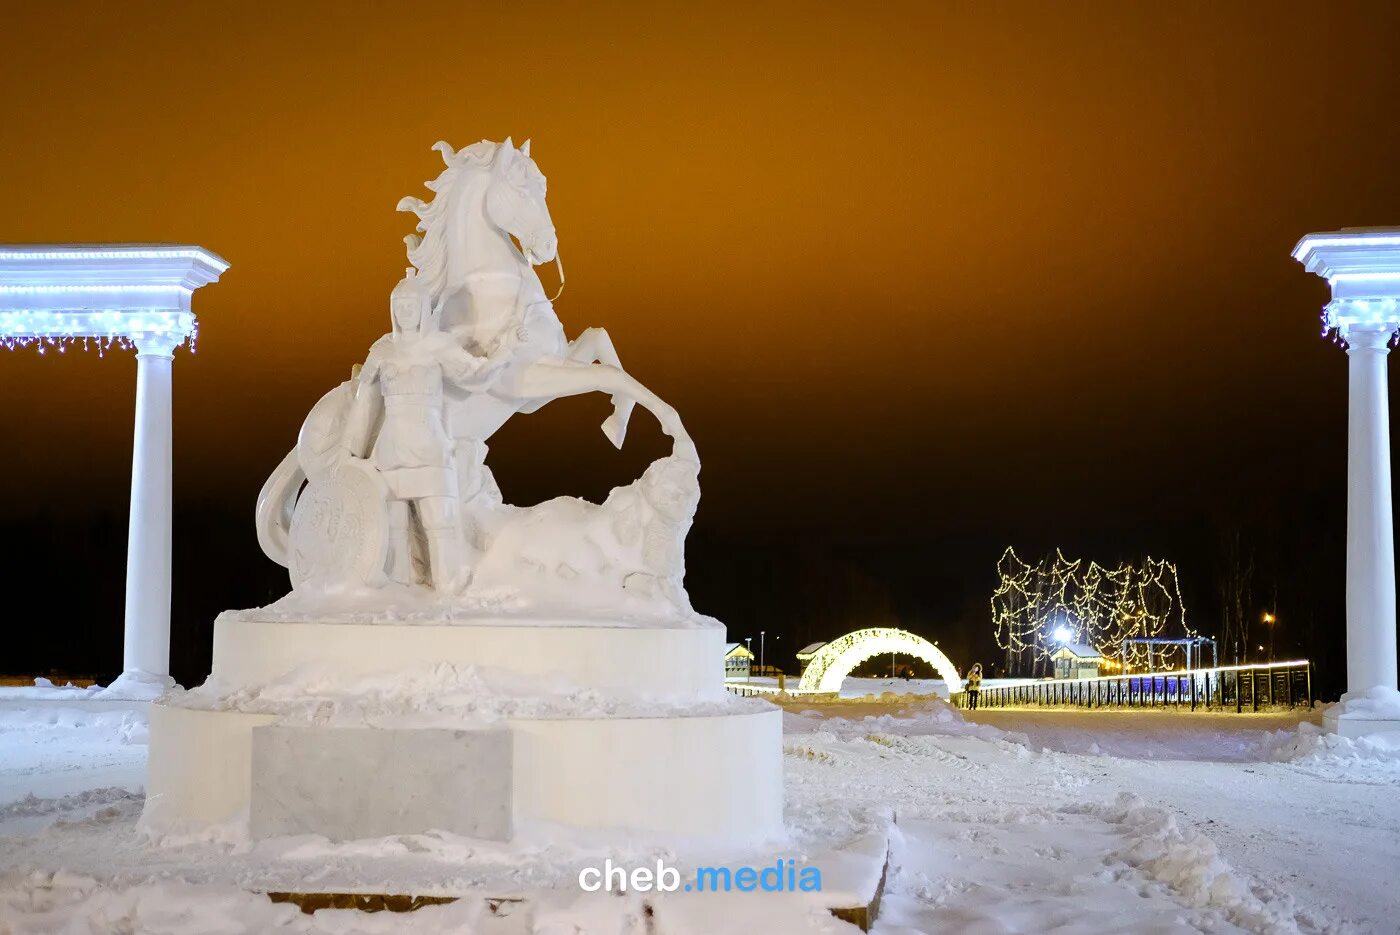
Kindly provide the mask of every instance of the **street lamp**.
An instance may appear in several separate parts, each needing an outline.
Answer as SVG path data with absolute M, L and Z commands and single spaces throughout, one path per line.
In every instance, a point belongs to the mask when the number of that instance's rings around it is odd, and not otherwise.
M 760 675 L 762 676 L 764 672 L 764 663 L 765 655 L 764 651 L 765 647 L 765 631 L 761 630 L 760 633 Z
M 1276 616 L 1270 612 L 1265 612 L 1263 616 L 1263 622 L 1269 626 L 1269 663 L 1275 662 L 1274 641 L 1274 625 L 1276 622 Z
M 750 662 L 747 665 L 748 674 L 745 681 L 751 681 L 752 659 L 751 645 L 752 637 L 744 637 L 746 648 Z

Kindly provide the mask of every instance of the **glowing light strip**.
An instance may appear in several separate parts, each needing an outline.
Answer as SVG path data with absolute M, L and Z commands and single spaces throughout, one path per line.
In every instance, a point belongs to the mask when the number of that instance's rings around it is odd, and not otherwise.
M 1295 259 L 1300 259 L 1314 248 L 1332 246 L 1356 246 L 1360 247 L 1379 246 L 1400 246 L 1400 233 L 1385 235 L 1369 235 L 1305 238 L 1299 243 L 1292 254 Z
M 1204 675 L 1239 671 L 1301 666 L 1311 664 L 1307 659 L 1275 662 L 1176 670 L 1163 670 L 1134 672 L 1115 675 L 1080 678 L 1054 679 L 1025 679 L 1009 680 L 990 687 L 990 690 L 1020 687 L 1024 685 L 1062 684 L 1069 682 L 1117 682 L 1127 679 L 1183 678 L 1195 675 Z
M 1366 297 L 1358 298 L 1335 298 L 1327 303 L 1327 307 L 1340 309 L 1355 308 L 1363 312 L 1369 312 L 1373 308 L 1388 312 L 1400 305 L 1400 298 L 1392 297 L 1392 294 L 1385 297 L 1370 298 Z
M 726 690 L 733 694 L 741 696 L 760 694 L 798 696 L 818 695 L 831 693 L 816 689 L 806 689 L 790 685 L 780 689 L 775 685 L 739 680 L 726 680 L 725 685 Z
M 0 294 L 82 293 L 124 293 L 147 292 L 167 292 L 192 294 L 193 290 L 187 286 L 164 284 L 145 285 L 135 284 L 93 284 L 91 285 L 0 285 Z
M 39 355 L 44 355 L 49 347 L 55 348 L 60 354 L 65 353 L 68 346 L 81 342 L 84 351 L 95 346 L 99 357 L 104 357 L 106 351 L 114 347 L 125 350 L 135 349 L 136 345 L 131 339 L 125 336 L 101 337 L 85 335 L 81 336 L 32 336 L 24 337 L 0 336 L 0 346 L 12 351 L 36 345 Z M 191 343 L 192 354 L 194 349 Z
M 1384 329 L 1395 330 L 1400 327 L 1400 298 L 1337 298 L 1328 303 L 1322 310 L 1322 336 L 1327 337 L 1330 333 L 1335 341 L 1345 344 L 1349 332 L 1357 328 L 1368 330 Z
M 194 353 L 198 335 L 198 320 L 192 313 L 184 311 L 121 310 L 65 312 L 57 311 L 22 310 L 18 311 L 0 311 L 0 345 L 12 351 L 34 345 L 43 355 L 51 346 L 64 354 L 68 345 L 80 342 L 85 350 L 95 345 L 101 357 L 112 346 L 128 349 L 136 347 L 136 342 L 144 338 L 163 339 L 172 349 L 185 343 Z
M 134 258 L 139 259 L 201 259 L 218 268 L 221 272 L 229 267 L 228 263 L 203 250 L 126 250 L 122 251 L 104 250 L 97 251 L 79 250 L 51 251 L 24 251 L 0 250 L 0 260 L 114 259 Z
M 1350 282 L 1393 282 L 1400 281 L 1400 271 L 1378 271 L 1376 272 L 1347 272 L 1334 274 L 1327 279 L 1330 284 Z
M 130 334 L 186 332 L 195 318 L 190 312 L 150 310 L 130 311 L 116 310 L 71 312 L 38 310 L 0 310 L 0 335 L 21 333 L 30 334 Z

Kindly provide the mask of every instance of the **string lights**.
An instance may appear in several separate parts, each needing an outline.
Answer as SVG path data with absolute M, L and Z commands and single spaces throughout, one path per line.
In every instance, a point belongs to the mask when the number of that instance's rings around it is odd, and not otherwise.
M 0 246 L 0 345 L 11 351 L 34 346 L 40 354 L 77 347 L 103 355 L 113 348 L 165 356 L 181 345 L 195 351 L 199 324 L 191 310 L 193 291 L 218 279 L 229 263 L 201 247 L 188 245 L 120 244 L 26 244 Z
M 1360 298 L 1334 298 L 1323 309 L 1321 315 L 1323 337 L 1331 337 L 1335 343 L 1345 343 L 1349 332 L 1354 328 L 1367 329 L 1394 329 L 1400 321 L 1400 301 L 1393 297 L 1364 297 Z M 1392 347 L 1400 342 L 1400 333 L 1391 337 Z
M 64 354 L 69 347 L 80 347 L 84 350 L 96 349 L 100 356 L 113 349 L 129 350 L 136 347 L 142 338 L 156 339 L 172 348 L 184 345 L 195 353 L 198 331 L 198 320 L 191 312 L 145 310 L 62 311 L 20 309 L 0 312 L 0 346 L 12 351 L 34 346 L 41 355 L 52 349 Z
M 998 646 L 1007 653 L 1008 673 L 1014 667 L 1026 674 L 1045 663 L 1062 644 L 1071 642 L 1089 645 L 1107 656 L 1117 655 L 1123 640 L 1132 637 L 1157 637 L 1173 632 L 1185 637 L 1196 635 L 1187 624 L 1175 566 L 1164 560 L 1147 557 L 1141 565 L 1122 564 L 1112 569 L 1079 559 L 1069 561 L 1060 550 L 1036 565 L 1026 563 L 1009 546 L 998 561 L 999 583 L 991 598 L 991 613 Z M 1149 666 L 1165 670 L 1170 649 L 1129 645 L 1128 662 L 1130 669 Z
M 228 262 L 207 250 L 197 247 L 179 247 L 164 249 L 153 249 L 130 245 L 40 245 L 38 249 L 24 247 L 0 246 L 0 261 L 44 261 L 51 260 L 70 261 L 109 260 L 195 260 L 208 265 L 217 275 L 228 269 Z

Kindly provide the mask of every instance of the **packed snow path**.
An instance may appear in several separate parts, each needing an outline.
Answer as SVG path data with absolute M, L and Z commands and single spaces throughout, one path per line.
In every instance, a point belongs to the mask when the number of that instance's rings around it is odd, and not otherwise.
M 1184 715 L 1173 712 L 995 711 L 964 716 L 936 700 L 888 696 L 883 699 L 794 706 L 785 717 L 788 843 L 771 851 L 803 860 L 893 820 L 894 859 L 877 933 L 970 932 L 1400 932 L 1394 874 L 1400 863 L 1400 744 L 1337 742 L 1293 716 Z M 0 932 L 445 931 L 518 935 L 547 932 L 666 935 L 857 930 L 820 913 L 802 915 L 762 894 L 715 896 L 706 911 L 660 899 L 650 920 L 639 913 L 636 898 L 581 899 L 574 877 L 585 849 L 562 846 L 518 851 L 432 835 L 336 847 L 313 838 L 235 847 L 208 841 L 150 846 L 135 835 L 145 731 L 130 712 L 92 712 L 0 703 Z M 413 878 L 444 889 L 465 885 L 536 892 L 539 909 L 527 918 L 487 919 L 465 901 L 401 916 L 324 912 L 308 917 L 243 889 L 306 886 L 333 877 L 389 887 Z M 679 844 L 669 849 L 613 849 L 614 859 L 639 863 L 660 853 L 678 864 L 703 859 Z
M 855 720 L 861 708 L 845 702 L 787 718 L 787 742 L 814 751 L 807 765 L 789 762 L 790 821 L 821 815 L 833 792 L 850 810 L 895 808 L 901 826 L 915 828 L 878 931 L 1044 931 L 1063 923 L 1071 931 L 1124 931 L 1130 918 L 1152 929 L 1218 931 L 1225 922 L 1249 931 L 1400 932 L 1400 900 L 1393 888 L 1400 861 L 1400 745 L 1340 743 L 1293 716 L 1184 715 L 1169 711 L 1002 711 L 973 713 L 965 723 L 941 706 L 928 705 L 921 716 L 899 701 L 865 705 L 877 712 Z M 1147 901 L 1125 908 L 1090 882 L 1104 875 L 1143 895 L 1162 888 L 1196 911 L 1152 918 Z M 1137 866 L 1154 885 L 1102 862 L 1105 851 Z M 1106 826 L 1128 842 L 1102 840 Z

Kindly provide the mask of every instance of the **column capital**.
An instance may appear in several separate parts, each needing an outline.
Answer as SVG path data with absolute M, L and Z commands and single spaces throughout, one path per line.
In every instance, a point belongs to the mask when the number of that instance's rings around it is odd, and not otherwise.
M 152 334 L 138 334 L 130 336 L 137 352 L 137 357 L 152 356 L 156 357 L 173 358 L 175 348 L 184 343 L 186 339 L 185 334 L 156 333 Z
M 1384 355 L 1389 353 L 1391 342 L 1395 336 L 1398 327 L 1393 323 L 1363 326 L 1353 325 L 1340 334 L 1346 345 L 1348 355 L 1359 352 L 1374 352 Z
M 1361 332 L 1385 331 L 1387 337 L 1400 327 L 1400 228 L 1346 228 L 1341 230 L 1308 234 L 1295 247 L 1293 255 L 1308 271 L 1326 279 L 1332 298 L 1322 310 L 1323 334 L 1334 333 L 1349 345 L 1378 349 L 1373 335 L 1362 336 Z

